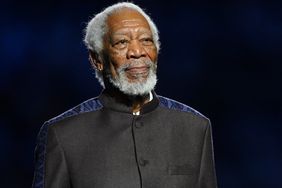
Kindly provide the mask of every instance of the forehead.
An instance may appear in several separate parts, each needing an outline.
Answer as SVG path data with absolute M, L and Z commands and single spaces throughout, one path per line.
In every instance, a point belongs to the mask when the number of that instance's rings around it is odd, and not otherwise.
M 148 29 L 150 32 L 150 27 L 147 21 L 142 14 L 135 10 L 127 8 L 123 8 L 123 9 L 118 10 L 109 16 L 107 20 L 108 28 L 110 32 L 114 32 L 121 29 L 130 28 L 139 28 Z

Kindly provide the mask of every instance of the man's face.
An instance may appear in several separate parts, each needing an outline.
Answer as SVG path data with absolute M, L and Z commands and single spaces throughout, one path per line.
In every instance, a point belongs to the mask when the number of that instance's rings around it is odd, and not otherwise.
M 147 82 L 156 82 L 156 78 L 152 79 L 152 77 L 156 77 L 157 49 L 153 41 L 152 33 L 146 19 L 142 15 L 135 11 L 130 9 L 125 8 L 109 16 L 107 21 L 108 27 L 108 32 L 104 38 L 104 54 L 106 54 L 109 66 L 110 78 L 111 82 L 122 90 L 119 85 L 123 84 L 128 86 L 141 87 L 145 88 L 152 83 Z M 143 94 L 148 93 L 148 91 L 126 92 L 128 94 Z

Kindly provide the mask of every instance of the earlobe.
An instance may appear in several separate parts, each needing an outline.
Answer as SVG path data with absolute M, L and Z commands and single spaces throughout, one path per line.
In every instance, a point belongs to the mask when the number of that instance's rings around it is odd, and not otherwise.
M 102 63 L 98 63 L 97 62 L 96 67 L 99 71 L 102 71 L 103 69 L 103 64 Z

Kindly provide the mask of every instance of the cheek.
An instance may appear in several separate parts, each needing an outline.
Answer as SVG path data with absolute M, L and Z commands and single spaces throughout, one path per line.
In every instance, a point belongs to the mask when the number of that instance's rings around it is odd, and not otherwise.
M 117 68 L 121 66 L 126 60 L 126 53 L 127 52 L 123 51 L 112 50 L 110 54 L 110 58 L 111 64 L 113 64 L 114 67 Z
M 157 58 L 157 51 L 156 47 L 152 47 L 150 48 L 146 48 L 145 50 L 149 57 L 151 61 L 156 62 Z
M 114 67 L 114 66 L 111 62 L 110 65 L 110 72 L 113 77 L 116 77 L 117 76 L 117 72 L 116 69 L 118 68 Z

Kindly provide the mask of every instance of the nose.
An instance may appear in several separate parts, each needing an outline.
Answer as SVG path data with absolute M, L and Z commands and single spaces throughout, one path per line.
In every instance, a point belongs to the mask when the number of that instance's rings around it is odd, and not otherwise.
M 137 59 L 141 57 L 145 57 L 146 55 L 145 49 L 144 48 L 141 43 L 137 40 L 133 40 L 129 43 L 128 47 L 127 56 L 128 59 L 132 58 Z

